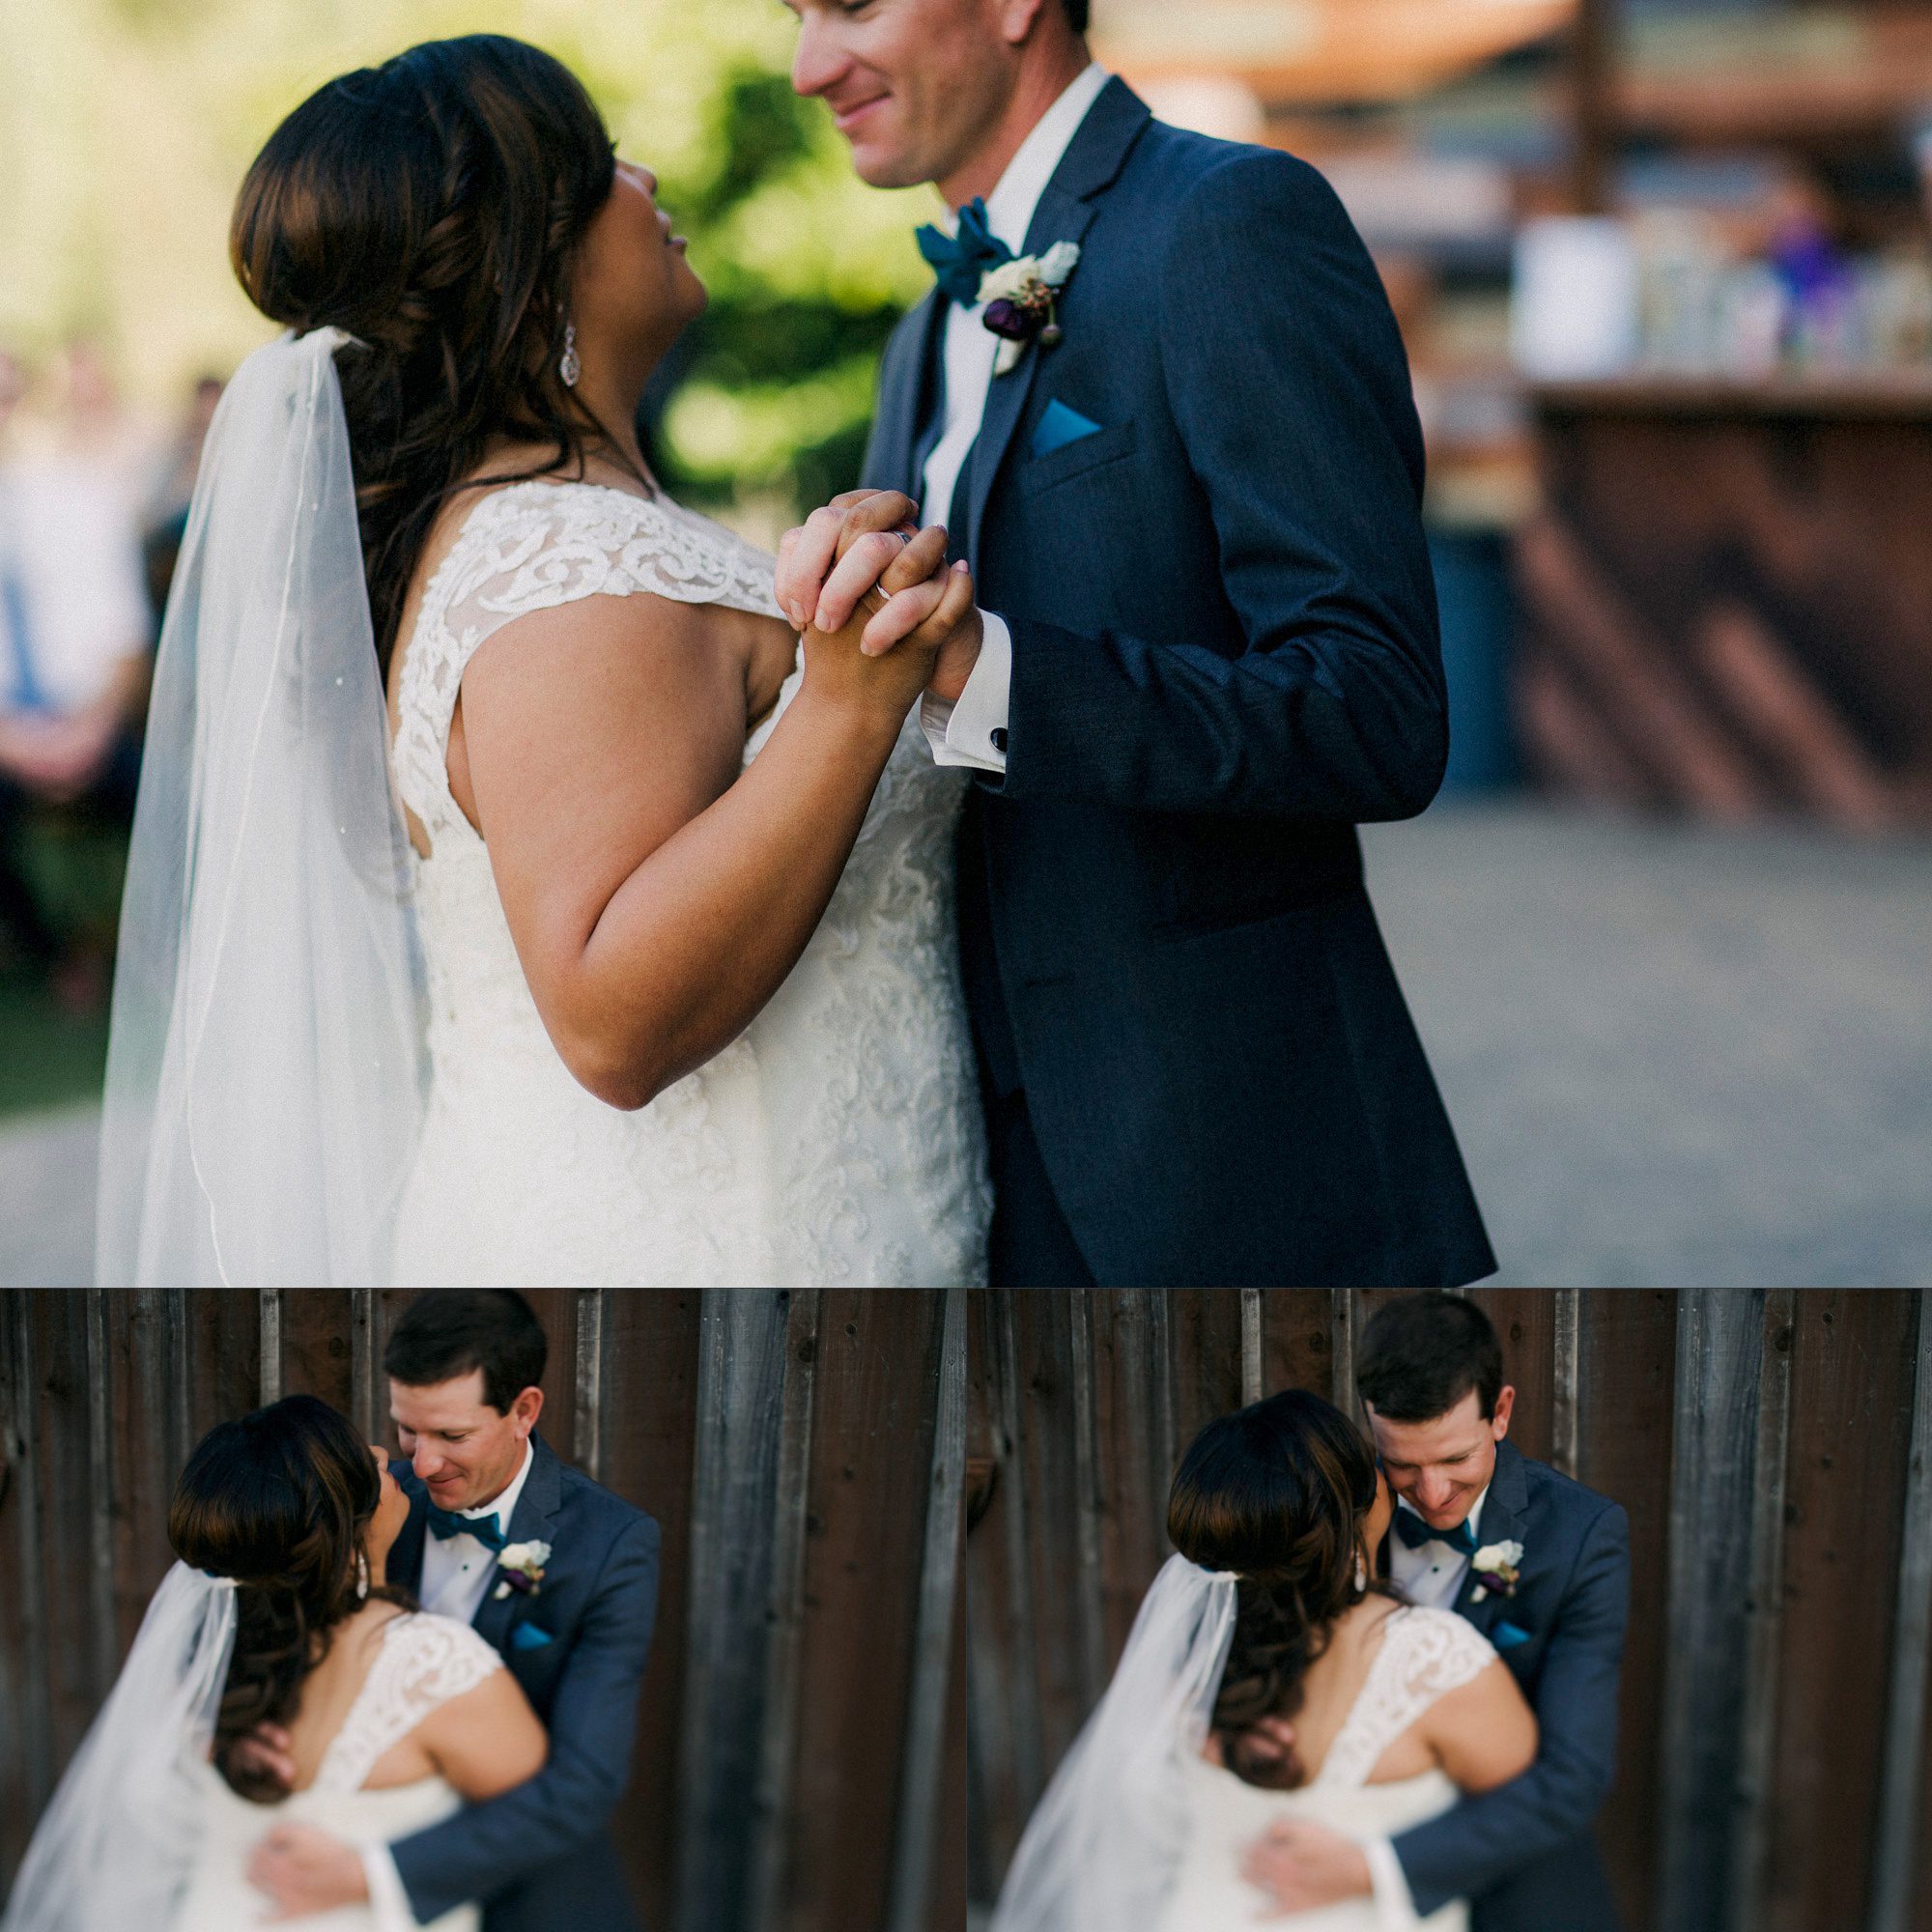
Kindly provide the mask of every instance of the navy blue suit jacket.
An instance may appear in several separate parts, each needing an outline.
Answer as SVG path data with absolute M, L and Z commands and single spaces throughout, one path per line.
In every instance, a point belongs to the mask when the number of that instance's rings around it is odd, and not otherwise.
M 1404 352 L 1373 263 L 1321 177 L 1284 153 L 1215 141 L 1165 126 L 1118 79 L 1102 92 L 1040 200 L 1026 247 L 1077 242 L 1084 253 L 1059 306 L 1065 338 L 994 380 L 965 483 L 965 537 L 982 607 L 1006 617 L 1014 639 L 1007 773 L 970 793 L 959 849 L 961 944 L 967 994 L 986 1083 L 999 1094 L 1021 1091 L 1055 1195 L 1099 1283 L 1459 1284 L 1494 1266 L 1459 1153 L 1364 893 L 1355 823 L 1418 813 L 1437 790 L 1446 757 L 1446 714 L 1433 582 L 1418 513 L 1424 461 Z M 918 496 L 919 430 L 930 414 L 942 304 L 928 298 L 905 318 L 887 349 L 866 481 Z M 1036 433 L 1055 402 L 1098 427 L 1056 447 Z
M 550 1758 L 538 1776 L 496 1800 L 474 1805 L 392 1846 L 393 1859 L 418 1921 L 426 1923 L 467 1900 L 484 1903 L 486 1932 L 633 1932 L 638 1920 L 607 1823 L 629 1779 L 640 1683 L 654 1624 L 658 1584 L 659 1530 L 653 1520 L 559 1460 L 538 1435 L 531 1435 L 535 1459 L 507 1530 L 509 1542 L 546 1541 L 552 1552 L 537 1595 L 485 1593 L 472 1626 L 498 1651 L 550 1734 Z M 428 1497 L 406 1463 L 390 1464 L 411 1498 L 411 1515 L 390 1554 L 388 1576 L 412 1592 L 420 1589 Z M 537 1643 L 519 1632 L 540 1633 L 550 1640 Z
M 1472 1900 L 1474 1932 L 1616 1932 L 1617 1917 L 1590 1827 L 1614 1779 L 1619 1676 L 1630 1597 L 1629 1521 L 1622 1507 L 1520 1453 L 1506 1439 L 1497 1445 L 1497 1460 L 1480 1520 L 1480 1544 L 1516 1540 L 1524 1548 L 1515 1596 L 1473 1599 L 1484 1578 L 1471 1568 L 1453 1607 L 1492 1640 L 1536 1712 L 1540 1727 L 1539 1756 L 1527 1774 L 1397 1836 L 1393 1845 L 1417 1907 L 1426 1916 L 1459 1895 Z

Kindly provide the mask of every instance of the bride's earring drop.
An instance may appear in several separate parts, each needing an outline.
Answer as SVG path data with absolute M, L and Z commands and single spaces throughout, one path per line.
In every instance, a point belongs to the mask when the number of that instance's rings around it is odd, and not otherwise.
M 576 332 L 574 323 L 567 323 L 565 333 L 565 344 L 559 366 L 560 379 L 566 387 L 574 389 L 581 378 L 581 363 L 576 345 Z
M 1368 1580 L 1366 1563 L 1362 1552 L 1358 1547 L 1356 1558 L 1354 1577 L 1355 1589 L 1358 1595 L 1366 1592 Z
M 357 1556 L 357 1572 L 356 1594 L 358 1602 L 367 1600 L 370 1588 L 369 1574 L 366 1555 L 358 1551 Z

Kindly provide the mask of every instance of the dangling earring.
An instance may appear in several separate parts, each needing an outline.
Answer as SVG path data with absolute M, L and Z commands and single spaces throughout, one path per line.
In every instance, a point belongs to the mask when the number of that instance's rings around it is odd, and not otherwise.
M 565 344 L 559 366 L 559 375 L 565 387 L 574 388 L 581 379 L 581 362 L 576 346 L 576 334 L 574 323 L 566 323 Z
M 366 1555 L 358 1550 L 357 1557 L 357 1573 L 356 1595 L 358 1602 L 367 1600 L 370 1588 L 369 1574 Z
M 1366 1592 L 1368 1579 L 1365 1560 L 1359 1546 L 1356 1556 L 1354 1580 L 1356 1592 L 1360 1595 Z

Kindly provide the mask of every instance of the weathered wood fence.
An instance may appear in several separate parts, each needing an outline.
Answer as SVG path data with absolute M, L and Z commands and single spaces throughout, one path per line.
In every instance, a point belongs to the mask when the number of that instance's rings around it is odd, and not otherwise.
M 530 1295 L 552 1343 L 542 1432 L 555 1449 L 659 1520 L 664 1541 L 659 1625 L 642 1694 L 634 1779 L 614 1824 L 650 1932 L 943 1932 L 963 1922 L 964 1652 L 960 1500 L 966 1313 L 964 1293 L 545 1291 Z M 213 1422 L 298 1389 L 317 1393 L 393 1444 L 380 1362 L 387 1327 L 408 1294 L 360 1291 L 17 1292 L 0 1299 L 0 1892 L 13 1876 L 34 1820 L 105 1691 L 166 1566 L 166 1504 L 185 1454 Z
M 1518 1399 L 1512 1439 L 1626 1505 L 1632 1525 L 1634 1602 L 1624 1668 L 1619 1778 L 1598 1829 L 1630 1932 L 1932 1932 L 1932 1767 L 1928 1767 L 1928 1612 L 1932 1612 L 1932 1293 L 1906 1291 L 1492 1291 L 1473 1292 L 1498 1327 Z M 1286 1386 L 1311 1387 L 1351 1406 L 1353 1344 L 1380 1291 L 1095 1292 L 974 1295 L 969 1316 L 970 1886 L 981 1900 L 994 1893 L 1029 1807 L 1104 1685 L 1142 1592 L 1165 1555 L 1164 1496 L 1179 1451 L 1206 1419 Z

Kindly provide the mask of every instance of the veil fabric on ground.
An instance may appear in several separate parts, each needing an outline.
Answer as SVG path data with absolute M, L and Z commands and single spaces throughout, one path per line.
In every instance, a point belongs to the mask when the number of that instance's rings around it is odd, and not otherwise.
M 406 836 L 387 772 L 384 705 L 363 574 L 348 433 L 332 356 L 344 336 L 323 329 L 298 340 L 288 334 L 247 358 L 223 396 L 211 432 L 159 647 L 121 924 L 103 1120 L 96 1267 L 101 1285 L 365 1284 L 386 1279 L 393 1204 L 414 1143 L 421 1108 L 420 979 L 410 912 Z
M 36 1829 L 0 1926 L 0 1932 L 106 1932 L 106 1928 L 165 1927 L 198 1852 L 203 1823 L 204 1762 L 227 1676 L 235 1627 L 234 1584 L 176 1562 L 156 1593 L 114 1690 L 89 1731 Z
M 1236 1580 L 1233 1573 L 1210 1573 L 1177 1554 L 1169 1558 L 1148 1592 L 1111 1683 L 1032 1814 L 1002 1890 L 988 1932 L 1151 1932 L 1180 1866 L 1191 1825 L 1189 1774 L 1205 1744 L 1236 1621 Z

